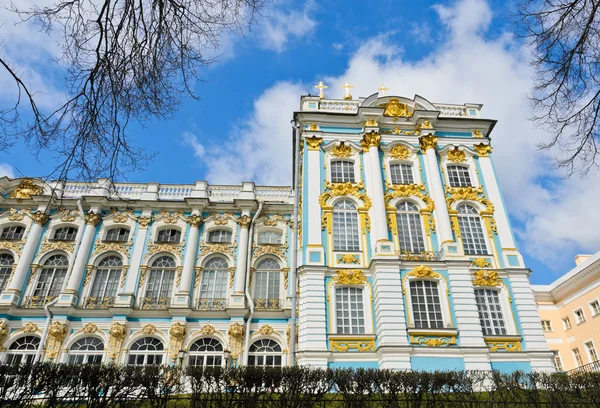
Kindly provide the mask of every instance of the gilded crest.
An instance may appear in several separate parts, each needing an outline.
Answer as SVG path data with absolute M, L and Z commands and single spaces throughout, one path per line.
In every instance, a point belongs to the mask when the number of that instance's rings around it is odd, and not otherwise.
M 492 265 L 491 264 L 488 259 L 484 258 L 475 258 L 474 260 L 473 258 L 471 265 L 480 268 L 491 268 Z
M 34 333 L 38 331 L 38 329 L 37 325 L 31 322 L 29 322 L 23 326 L 22 331 L 25 333 Z
M 501 283 L 501 279 L 499 277 L 497 271 L 492 271 L 485 270 L 481 271 L 477 271 L 474 273 L 474 277 L 472 281 L 474 286 L 497 286 Z
M 408 273 L 409 276 L 421 278 L 431 278 L 436 279 L 440 277 L 440 274 L 439 274 L 435 272 L 429 267 L 423 265 L 419 265 L 421 266 L 418 266 Z
M 412 112 L 409 112 L 406 104 L 399 102 L 399 100 L 393 97 L 388 103 L 384 105 L 385 107 L 384 116 L 397 118 L 400 117 L 410 117 L 413 115 Z
M 352 156 L 352 150 L 349 146 L 345 145 L 343 142 L 339 145 L 335 146 L 332 151 L 332 155 L 335 157 L 340 158 L 347 158 L 351 156 Z
M 338 258 L 338 262 L 342 264 L 359 264 L 359 259 L 356 255 L 350 254 L 345 254 Z
M 41 195 L 43 192 L 42 188 L 34 184 L 32 180 L 26 179 L 21 181 L 19 185 L 15 190 L 10 193 L 9 198 L 24 199 L 28 199 L 35 195 Z
M 263 335 L 270 335 L 274 333 L 274 329 L 269 325 L 266 325 L 266 324 L 262 326 L 261 327 L 257 332 Z
M 455 163 L 461 163 L 466 162 L 466 156 L 464 152 L 456 148 L 454 149 L 449 151 L 447 155 L 448 162 L 449 161 Z
M 208 324 L 207 324 L 203 326 L 200 331 L 203 335 L 208 336 L 210 336 L 214 334 L 216 330 L 215 329 L 212 325 Z
M 333 277 L 334 284 L 345 285 L 358 285 L 367 283 L 367 278 L 361 270 L 338 270 L 337 275 Z
M 98 329 L 95 323 L 88 323 L 83 326 L 82 331 L 87 334 L 97 333 Z
M 407 159 L 410 157 L 411 153 L 409 149 L 405 146 L 401 145 L 395 145 L 390 151 L 390 157 L 394 159 L 402 160 Z
M 147 324 L 143 327 L 142 332 L 145 334 L 153 334 L 157 332 L 157 327 L 151 324 Z

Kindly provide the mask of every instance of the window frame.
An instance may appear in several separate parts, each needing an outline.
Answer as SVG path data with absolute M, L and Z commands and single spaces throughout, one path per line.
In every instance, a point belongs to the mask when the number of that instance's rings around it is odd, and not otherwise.
M 331 236 L 331 243 L 333 252 L 338 252 L 351 253 L 362 252 L 363 243 L 362 243 L 361 218 L 359 211 L 359 205 L 348 197 L 344 197 L 332 203 L 331 222 L 332 231 Z M 349 220 L 348 215 L 344 215 L 344 248 L 339 250 L 336 246 L 336 237 L 338 230 L 336 227 L 336 211 L 338 213 L 354 215 L 356 218 L 356 240 L 357 246 L 355 246 L 352 238 L 347 238 L 349 230 L 354 226 L 348 224 L 353 220 Z M 336 209 L 335 206 L 342 202 L 350 202 L 354 207 L 354 209 L 342 208 L 344 209 Z M 352 231 L 350 231 L 352 236 Z
M 54 227 L 51 232 L 51 241 L 64 242 L 72 242 L 76 241 L 77 235 L 79 232 L 79 227 L 74 225 L 66 224 L 62 224 Z M 67 233 L 67 238 L 57 238 L 56 236 L 58 232 L 66 229 L 73 229 L 75 233 L 72 233 L 72 239 L 68 239 L 69 233 Z
M 357 177 L 356 161 L 352 159 L 342 158 L 332 158 L 329 162 L 329 182 L 338 184 L 345 183 L 351 182 L 349 183 L 355 184 L 359 182 L 359 177 Z M 334 180 L 334 165 L 338 163 L 342 164 L 341 165 L 341 179 Z M 352 173 L 346 178 L 346 170 L 351 169 Z M 348 164 L 348 166 L 344 167 L 344 164 Z
M 403 287 L 406 288 L 405 304 L 409 321 L 408 329 L 416 331 L 423 330 L 456 330 L 456 325 L 451 313 L 449 296 L 449 288 L 448 283 L 445 277 L 441 276 L 438 278 L 424 278 L 411 276 L 407 273 L 403 279 Z M 440 301 L 443 323 L 443 327 L 439 329 L 433 329 L 417 328 L 415 325 L 414 314 L 414 310 L 410 288 L 410 281 L 430 281 L 438 283 L 438 294 Z
M 128 346 L 127 359 L 125 365 L 141 366 L 154 365 L 162 365 L 168 363 L 167 352 L 167 348 L 164 341 L 158 337 L 145 335 L 136 339 L 131 342 L 129 348 Z M 162 350 L 132 350 L 132 347 L 140 341 L 145 339 L 153 339 L 158 341 L 162 346 Z M 160 356 L 160 361 L 157 363 L 154 362 L 148 365 L 148 356 Z M 131 356 L 142 356 L 143 363 L 139 364 L 138 362 L 131 363 Z
M 579 347 L 576 347 L 571 349 L 572 354 L 575 362 L 575 367 L 578 368 L 584 366 L 583 359 L 580 352 Z
M 15 223 L 9 223 L 2 225 L 0 232 L 0 240 L 11 241 L 18 241 L 23 240 L 26 236 L 28 231 L 27 230 L 27 226 L 23 224 Z M 12 228 L 22 228 L 22 233 L 17 239 L 13 236 L 9 237 L 4 237 L 5 232 L 8 228 L 9 231 Z M 14 231 L 9 233 L 14 235 Z
M 217 254 L 209 258 L 204 261 L 204 265 L 200 273 L 200 279 L 198 291 L 198 299 L 227 299 L 229 296 L 229 275 L 230 261 L 225 255 L 221 254 Z M 213 281 L 213 287 L 210 291 L 213 296 L 202 296 L 204 290 L 203 287 L 206 284 L 205 279 L 206 272 L 215 271 L 225 275 L 224 296 L 220 297 L 215 297 L 214 294 L 215 294 L 217 273 L 215 273 L 215 278 Z M 220 259 L 224 260 L 226 267 L 222 268 L 218 268 L 209 266 L 210 262 L 215 262 L 216 259 Z
M 220 228 L 213 228 L 207 231 L 206 236 L 206 242 L 210 244 L 227 244 L 231 245 L 233 243 L 234 239 L 234 233 L 232 229 L 228 228 L 222 228 L 218 227 Z M 211 239 L 211 235 L 217 233 L 217 232 L 224 233 L 222 232 L 229 233 L 230 235 L 229 241 L 214 241 Z
M 468 201 L 461 201 L 456 204 L 454 209 L 456 212 L 457 221 L 460 234 L 461 245 L 465 256 L 492 256 L 493 248 L 488 236 L 486 233 L 486 229 L 485 222 L 481 214 L 482 209 L 475 203 Z M 481 229 L 481 236 L 485 245 L 485 252 L 481 252 L 467 253 L 465 242 L 465 234 L 461 227 L 461 218 L 473 220 L 477 219 L 479 228 Z M 459 208 L 464 206 L 469 207 L 475 210 L 475 213 L 460 213 Z M 475 238 L 471 244 L 474 247 L 477 247 Z M 469 226 L 469 230 L 473 230 L 473 226 Z
M 572 329 L 572 324 L 570 321 L 570 320 L 569 316 L 565 316 L 567 317 L 561 318 L 564 330 L 567 331 L 571 329 Z
M 474 289 L 478 313 L 479 313 L 479 304 L 477 301 L 477 297 L 476 290 L 492 291 L 496 292 L 496 294 L 498 301 L 497 305 L 499 308 L 502 315 L 502 321 L 505 326 L 496 327 L 493 321 L 498 319 L 491 319 L 492 324 L 488 325 L 495 331 L 499 329 L 504 329 L 504 333 L 486 333 L 483 324 L 481 324 L 483 336 L 507 336 L 515 334 L 514 330 L 511 330 L 512 326 L 512 313 L 507 313 L 510 309 L 506 302 L 506 296 L 504 288 L 500 287 L 476 286 Z M 486 295 L 486 306 L 490 307 L 487 301 L 487 292 Z M 482 320 L 480 316 L 480 322 Z
M 257 232 L 256 239 L 256 243 L 259 245 L 283 245 L 284 243 L 284 236 L 282 231 L 278 229 L 262 229 L 258 231 Z M 264 234 L 278 234 L 279 238 L 279 242 L 265 242 L 261 241 L 261 235 L 263 235 Z
M 327 298 L 329 305 L 330 321 L 329 325 L 331 333 L 329 334 L 336 336 L 369 336 L 374 334 L 374 327 L 372 303 L 372 289 L 370 284 L 368 281 L 363 284 L 338 284 L 333 281 L 335 280 L 330 280 L 328 286 Z M 362 288 L 363 307 L 362 307 L 364 318 L 364 334 L 348 334 L 338 333 L 337 326 L 337 312 L 336 289 L 342 287 L 349 287 Z
M 579 307 L 573 310 L 573 314 L 575 318 L 575 321 L 577 325 L 580 325 L 586 322 L 587 320 L 584 312 L 583 307 Z M 578 311 L 581 312 L 581 321 L 579 318 L 577 313 Z
M 8 251 L 0 252 L 0 259 L 11 257 L 13 262 L 11 264 L 0 262 L 0 292 L 4 291 L 8 285 L 10 278 L 13 273 L 13 270 L 16 266 L 16 260 L 14 254 Z
M 155 237 L 154 242 L 158 244 L 178 244 L 182 242 L 183 233 L 182 229 L 176 226 L 165 226 L 157 229 Z M 167 231 L 175 232 L 176 239 L 161 240 L 161 234 L 163 234 Z M 173 237 L 171 235 L 169 238 Z
M 87 335 L 74 340 L 68 348 L 68 352 L 66 358 L 66 362 L 69 364 L 101 364 L 104 359 L 105 351 L 105 345 L 104 340 L 96 336 L 91 335 Z M 85 339 L 93 339 L 98 341 L 102 344 L 102 348 L 98 350 L 73 350 L 74 346 L 81 341 L 87 340 Z M 98 361 L 89 361 L 91 357 L 100 357 Z M 79 356 L 83 356 L 82 361 L 80 362 L 74 360 Z
M 599 361 L 600 361 L 600 358 L 597 351 L 592 338 L 588 340 L 584 341 L 583 344 L 584 348 L 585 348 L 589 363 L 595 363 Z
M 469 164 L 462 163 L 446 162 L 445 165 L 446 182 L 448 187 L 453 188 L 476 187 L 478 186 L 477 179 L 474 175 L 471 168 L 472 166 Z M 468 175 L 470 184 L 462 184 L 462 182 L 458 185 L 452 185 L 450 168 L 453 167 L 460 168 L 466 170 L 466 174 Z M 459 180 L 461 175 L 457 173 Z
M 554 332 L 552 322 L 551 320 L 541 320 L 542 328 L 544 332 Z M 544 324 L 547 323 L 549 324 Z
M 193 367 L 225 367 L 226 362 L 224 352 L 225 354 L 225 346 L 223 342 L 219 339 L 214 337 L 201 337 L 196 339 L 191 342 L 188 348 L 187 365 Z M 219 344 L 222 350 L 204 351 L 196 351 L 191 349 L 197 344 L 202 341 L 207 341 L 211 342 L 215 342 Z M 207 365 L 206 360 L 211 357 L 214 358 L 219 358 L 220 360 L 219 364 L 213 364 Z M 202 365 L 195 364 L 200 356 L 202 360 Z M 194 363 L 192 363 L 192 358 L 194 358 Z
M 69 259 L 67 255 L 63 253 L 52 253 L 47 255 L 40 265 L 40 271 L 36 277 L 30 293 L 32 297 L 48 298 L 50 296 L 58 297 L 66 286 L 68 282 L 67 274 L 69 266 Z M 36 294 L 37 291 L 43 289 L 38 289 L 42 277 L 45 276 L 47 270 L 53 270 L 48 285 L 43 294 Z M 62 256 L 66 261 L 66 265 L 47 265 L 51 258 Z M 64 270 L 64 276 L 62 277 L 62 281 L 56 290 L 52 290 L 57 278 L 57 270 Z M 56 292 L 56 295 L 50 294 L 52 292 Z
M 418 184 L 418 179 L 415 175 L 414 166 L 414 162 L 410 161 L 394 160 L 390 160 L 388 163 L 389 184 L 396 186 Z M 394 183 L 394 174 L 392 171 L 392 167 L 399 166 L 402 168 L 402 166 L 408 166 L 410 173 L 410 178 L 412 178 L 412 183 Z M 403 176 L 400 178 L 404 178 L 404 172 L 402 171 L 399 173 Z
M 553 353 L 553 363 L 556 370 L 560 372 L 564 371 L 564 366 L 562 360 L 562 356 L 561 358 L 559 350 L 551 350 Z M 557 363 L 558 361 L 558 365 Z
M 600 302 L 598 298 L 594 299 L 589 302 L 588 303 L 592 317 L 592 318 L 597 316 L 600 315 Z M 595 303 L 596 307 L 593 306 Z
M 104 232 L 102 241 L 112 243 L 126 243 L 131 239 L 132 235 L 132 228 L 128 225 L 123 225 L 117 224 L 119 225 L 114 225 L 108 226 Z M 122 240 L 119 240 L 109 239 L 109 234 L 115 230 L 127 230 L 128 232 L 126 239 Z M 121 235 L 120 233 L 119 236 Z
M 286 365 L 284 349 L 281 342 L 275 339 L 268 337 L 254 338 L 248 347 L 248 366 L 259 367 L 282 367 Z M 279 347 L 279 351 L 272 352 L 256 351 L 250 351 L 255 344 L 259 342 L 263 342 L 266 341 L 275 343 Z M 278 356 L 280 360 L 280 364 L 267 364 L 266 361 L 269 356 L 272 356 L 274 361 Z M 257 357 L 263 360 L 262 364 L 256 364 Z M 264 343 L 260 345 L 264 348 Z M 251 364 L 251 359 L 253 361 Z
M 93 278 L 90 283 L 87 292 L 87 298 L 91 298 L 91 297 L 104 299 L 112 297 L 112 298 L 116 298 L 120 286 L 120 282 L 123 277 L 123 273 L 124 265 L 122 256 L 115 253 L 100 255 L 95 262 L 93 274 Z M 101 292 L 102 296 L 93 296 L 96 283 L 99 273 L 105 270 L 107 271 L 105 280 Z M 115 294 L 107 296 L 107 291 L 110 279 L 112 275 L 117 275 L 116 283 L 114 293 Z M 111 258 L 118 259 L 121 264 L 120 266 L 107 266 L 101 264 Z
M 5 364 L 22 364 L 32 363 L 39 348 L 41 344 L 41 337 L 36 335 L 30 334 L 14 338 L 7 348 L 3 360 Z M 34 350 L 26 349 L 22 350 L 16 349 L 11 348 L 15 343 L 21 340 L 28 338 L 32 338 L 37 339 L 37 346 Z M 15 363 L 15 356 L 20 356 L 19 361 Z M 23 359 L 26 361 L 23 363 Z
M 396 226 L 398 237 L 398 246 L 402 254 L 403 253 L 410 252 L 410 254 L 418 254 L 422 252 L 426 252 L 429 250 L 428 241 L 426 235 L 426 230 L 421 212 L 421 206 L 417 203 L 410 200 L 405 200 L 403 199 L 396 202 L 395 205 Z M 402 246 L 400 222 L 400 214 L 405 214 L 408 221 L 411 251 L 406 251 Z M 413 242 L 412 236 L 415 235 L 410 227 L 411 223 L 410 218 L 416 215 L 418 219 L 418 225 L 420 229 L 420 238 L 423 249 L 417 252 L 411 250 L 415 246 Z M 416 207 L 416 211 L 400 210 L 398 208 L 403 202 Z
M 171 254 L 162 252 L 158 254 L 149 260 L 146 266 L 148 267 L 146 281 L 143 290 L 143 295 L 140 299 L 140 308 L 149 309 L 144 307 L 148 301 L 157 302 L 156 309 L 162 309 L 171 307 L 171 302 L 175 294 L 178 289 L 176 284 L 177 268 L 180 267 L 175 256 Z M 157 297 L 149 297 L 149 290 L 153 273 L 155 270 L 160 270 L 159 286 L 157 292 L 156 290 Z M 171 290 L 163 298 L 161 295 L 166 277 L 165 271 L 172 272 Z M 174 266 L 167 267 L 154 265 L 162 258 L 168 258 L 172 261 Z M 170 299 L 165 306 L 159 303 L 164 299 Z M 153 286 L 156 282 L 152 282 Z
M 278 259 L 271 256 L 261 257 L 255 262 L 252 283 L 252 295 L 254 300 L 263 300 L 268 302 L 274 300 L 278 302 L 284 302 L 285 294 L 283 286 L 282 269 L 282 262 Z M 266 280 L 267 285 L 266 290 L 267 298 L 258 297 L 257 293 L 258 273 L 268 273 Z M 271 274 L 276 274 L 278 277 L 278 298 L 270 298 L 271 280 Z M 271 260 L 277 263 L 279 269 L 273 269 L 261 268 L 261 264 L 266 260 Z

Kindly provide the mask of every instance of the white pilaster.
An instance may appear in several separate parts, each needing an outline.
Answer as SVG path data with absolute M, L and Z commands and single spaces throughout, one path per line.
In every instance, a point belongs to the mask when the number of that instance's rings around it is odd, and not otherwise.
M 193 210 L 191 215 L 187 221 L 190 226 L 184 259 L 181 279 L 178 291 L 175 297 L 173 307 L 190 307 L 190 294 L 198 244 L 199 234 L 199 227 L 202 221 L 199 210 Z
M 48 221 L 48 217 L 45 213 L 45 205 L 31 215 L 33 222 L 31 226 L 20 258 L 14 273 L 0 299 L 0 305 L 16 305 L 20 302 L 22 294 L 21 290 L 27 273 L 29 269 L 39 243 L 44 224 Z
M 245 291 L 247 267 L 248 258 L 249 228 L 251 221 L 248 210 L 244 210 L 243 215 L 237 219 L 240 226 L 236 271 L 235 272 L 234 291 L 230 307 L 237 308 L 245 308 L 245 301 L 244 303 L 245 296 L 244 291 Z
M 135 242 L 130 261 L 130 266 L 127 275 L 125 285 L 121 292 L 119 292 L 115 305 L 118 306 L 132 307 L 135 296 L 135 288 L 140 269 L 141 262 L 147 236 L 148 232 L 148 226 L 145 224 L 138 224 L 138 230 L 135 238 Z M 143 217 L 151 217 L 151 210 L 144 210 L 142 214 Z
M 325 307 L 325 291 L 324 278 L 325 268 L 317 269 L 303 269 L 299 271 L 299 285 L 300 289 L 299 306 L 298 354 L 297 356 L 299 364 L 304 365 L 309 364 L 315 366 L 327 367 L 327 352 L 328 350 L 326 338 L 327 328 L 326 321 L 327 317 Z
M 303 170 L 303 190 L 305 187 L 307 194 L 303 198 L 306 203 L 307 213 L 303 216 L 307 219 L 306 230 L 302 233 L 307 234 L 308 241 L 307 256 L 307 263 L 318 264 L 322 265 L 324 262 L 324 255 L 321 231 L 321 209 L 319 199 L 321 192 L 321 147 L 322 139 L 318 137 L 314 136 L 305 138 L 307 145 L 306 154 L 306 165 Z M 315 253 L 319 254 L 318 258 Z
M 57 306 L 67 306 L 76 305 L 79 298 L 79 289 L 91 247 L 92 246 L 96 230 L 96 225 L 100 222 L 99 208 L 93 208 L 90 212 L 84 216 L 80 228 L 83 229 L 83 236 L 75 256 L 74 264 L 64 293 L 61 295 Z
M 425 153 L 424 161 L 426 166 L 427 178 L 429 182 L 429 190 L 435 206 L 434 211 L 440 247 L 445 248 L 454 243 L 447 205 L 442 183 L 436 154 L 437 138 L 431 135 L 420 137 L 421 150 Z
M 371 271 L 373 278 L 374 304 L 375 310 L 376 332 L 378 344 L 378 355 L 381 368 L 390 369 L 410 369 L 410 350 L 408 342 L 405 312 L 400 273 L 397 261 L 376 260 L 371 263 Z

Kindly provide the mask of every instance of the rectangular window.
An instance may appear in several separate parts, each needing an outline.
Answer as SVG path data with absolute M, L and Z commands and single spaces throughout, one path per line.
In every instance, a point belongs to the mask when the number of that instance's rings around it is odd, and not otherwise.
M 17 226 L 13 225 L 14 226 L 10 226 L 3 229 L 1 235 L 0 234 L 0 239 L 7 240 L 18 240 L 23 238 L 24 233 L 25 229 L 21 226 Z
M 278 271 L 274 272 L 256 272 L 255 275 L 256 279 L 255 288 L 255 293 L 254 297 L 257 299 L 280 299 L 280 277 L 281 273 Z
M 231 243 L 232 239 L 232 232 L 227 230 L 214 230 L 216 231 L 211 231 L 208 236 L 208 241 L 211 243 Z
M 585 345 L 591 364 L 598 361 L 598 356 L 592 341 L 589 341 L 583 344 Z
M 572 351 L 574 358 L 576 367 L 581 367 L 583 364 L 583 360 L 582 360 L 580 352 L 578 348 L 573 348 Z
M 553 331 L 551 321 L 547 320 L 542 320 L 542 325 L 543 331 L 548 332 L 549 332 Z
M 558 371 L 564 371 L 563 364 L 562 366 L 562 361 L 560 357 L 560 355 L 558 351 L 553 351 L 554 356 L 553 358 L 555 369 Z
M 355 183 L 354 167 L 354 163 L 350 161 L 331 161 L 331 182 L 336 183 L 343 183 L 348 182 Z
M 575 319 L 577 324 L 581 324 L 585 322 L 586 320 L 583 310 L 584 309 L 578 308 L 580 309 L 577 309 L 573 312 L 575 316 Z
M 106 241 L 113 242 L 125 242 L 128 240 L 129 234 L 129 230 L 125 228 L 113 228 L 107 232 L 106 239 Z
M 563 324 L 564 328 L 565 331 L 571 329 L 571 325 L 569 317 L 566 317 L 562 319 Z
M 335 289 L 336 299 L 336 324 L 337 334 L 365 334 L 365 325 L 363 295 L 363 289 L 354 287 L 340 287 Z
M 340 211 L 333 211 L 333 225 L 334 251 L 360 251 L 360 245 L 358 220 L 358 216 L 356 212 Z
M 477 216 L 465 216 L 459 215 L 458 218 L 459 227 L 462 238 L 463 247 L 465 255 L 484 255 L 488 254 L 487 246 L 480 218 Z
M 204 270 L 202 277 L 202 282 L 201 289 L 200 298 L 207 299 L 222 299 L 227 297 L 226 292 L 228 273 L 227 271 L 219 270 Z
M 444 328 L 444 323 L 442 314 L 437 282 L 429 281 L 419 281 L 410 281 L 410 288 L 414 327 L 427 329 Z
M 390 165 L 390 172 L 392 184 L 399 185 L 414 184 L 414 180 L 412 170 L 412 166 L 408 164 L 400 164 L 396 163 Z
M 408 252 L 415 254 L 418 254 L 425 251 L 425 247 L 423 234 L 421 226 L 421 217 L 419 213 L 412 213 L 401 211 L 397 212 L 397 224 L 400 249 L 403 253 Z
M 451 187 L 460 187 L 473 186 L 471 181 L 468 167 L 462 166 L 452 165 L 447 166 L 448 176 L 449 182 Z
M 592 315 L 595 316 L 599 314 L 600 314 L 600 304 L 598 300 L 594 300 L 589 304 L 592 312 Z
M 476 289 L 475 294 L 479 317 L 484 335 L 505 335 L 507 334 L 500 301 L 499 293 L 497 290 L 489 289 Z

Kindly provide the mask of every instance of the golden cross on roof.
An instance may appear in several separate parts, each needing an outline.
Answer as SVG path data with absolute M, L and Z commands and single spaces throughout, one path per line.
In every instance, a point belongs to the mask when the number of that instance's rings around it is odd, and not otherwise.
M 325 85 L 324 85 L 322 81 L 319 81 L 318 85 L 315 85 L 314 88 L 319 89 L 319 97 L 322 99 L 326 98 L 325 97 L 323 91 L 325 89 L 329 87 Z
M 345 89 L 345 93 L 344 98 L 346 100 L 351 100 L 352 98 L 351 94 L 349 93 L 349 89 L 353 88 L 353 86 L 351 85 L 346 81 L 344 85 L 340 87 Z
M 386 96 L 386 91 L 390 89 L 384 86 L 386 85 L 382 84 L 377 90 L 381 93 L 381 96 Z

